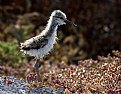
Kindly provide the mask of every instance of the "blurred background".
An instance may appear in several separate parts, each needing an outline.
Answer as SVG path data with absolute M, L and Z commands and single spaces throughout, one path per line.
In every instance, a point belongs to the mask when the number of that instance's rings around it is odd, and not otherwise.
M 59 64 L 64 61 L 65 63 L 70 64 L 76 64 L 79 62 L 78 61 L 90 58 L 97 59 L 97 55 L 105 56 L 109 53 L 111 54 L 112 50 L 121 50 L 121 0 L 0 0 L 0 74 L 9 75 L 13 75 L 19 77 L 23 76 L 27 73 L 33 70 L 34 59 L 33 57 L 25 56 L 18 54 L 19 52 L 19 43 L 38 34 L 43 30 L 46 25 L 50 15 L 53 10 L 57 10 L 58 9 L 62 11 L 66 14 L 68 19 L 77 24 L 81 27 L 80 28 L 76 28 L 72 25 L 68 25 L 60 26 L 58 30 L 58 38 L 59 38 L 58 42 L 55 46 L 54 50 L 51 53 L 51 54 L 46 57 L 45 57 L 43 62 L 48 62 L 51 64 Z

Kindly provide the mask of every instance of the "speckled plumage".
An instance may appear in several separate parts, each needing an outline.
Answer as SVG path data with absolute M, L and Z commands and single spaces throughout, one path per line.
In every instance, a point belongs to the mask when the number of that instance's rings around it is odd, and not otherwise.
M 45 29 L 46 30 L 43 30 L 41 34 L 27 40 L 23 43 L 20 44 L 20 51 L 31 56 L 33 56 L 37 58 L 38 59 L 42 58 L 43 57 L 49 53 L 53 48 L 54 44 L 56 43 L 57 35 L 57 30 L 58 26 L 65 24 L 67 23 L 65 23 L 66 19 L 66 15 L 62 12 L 60 10 L 56 10 L 53 12 L 52 13 L 50 17 L 47 25 Z

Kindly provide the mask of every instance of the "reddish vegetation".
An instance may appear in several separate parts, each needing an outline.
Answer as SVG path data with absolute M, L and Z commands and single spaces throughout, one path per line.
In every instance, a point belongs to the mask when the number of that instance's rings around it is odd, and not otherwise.
M 60 66 L 62 66 L 61 68 L 57 66 L 50 66 L 46 64 L 41 70 L 44 74 L 43 77 L 43 81 L 45 85 L 49 85 L 49 86 L 57 89 L 59 88 L 63 88 L 71 92 L 72 93 L 77 93 L 75 94 L 83 93 L 87 91 L 98 94 L 101 93 L 106 93 L 113 94 L 112 92 L 119 92 L 114 94 L 117 94 L 121 91 L 121 53 L 117 52 L 113 52 L 115 55 L 111 57 L 109 54 L 108 57 L 103 57 L 99 56 L 98 59 L 99 60 L 92 60 L 92 59 L 81 61 L 79 62 L 78 66 L 74 65 L 67 66 L 67 65 L 63 63 L 63 65 L 61 62 Z

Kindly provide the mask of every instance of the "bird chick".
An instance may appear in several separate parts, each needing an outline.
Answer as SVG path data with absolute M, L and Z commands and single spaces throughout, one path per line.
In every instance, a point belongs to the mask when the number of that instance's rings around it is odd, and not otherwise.
M 57 35 L 57 30 L 58 26 L 63 25 L 67 23 L 70 23 L 74 25 L 75 26 L 76 26 L 75 24 L 68 20 L 67 19 L 66 14 L 59 10 L 54 10 L 56 11 L 53 11 L 44 30 L 38 35 L 27 40 L 23 43 L 20 43 L 20 51 L 24 53 L 25 54 L 29 54 L 27 55 L 34 56 L 36 58 L 36 62 L 34 66 L 35 70 L 37 73 L 38 77 L 38 81 L 42 81 L 39 73 L 39 67 L 40 65 L 39 60 L 43 58 L 46 55 L 52 50 L 55 43 L 56 43 Z

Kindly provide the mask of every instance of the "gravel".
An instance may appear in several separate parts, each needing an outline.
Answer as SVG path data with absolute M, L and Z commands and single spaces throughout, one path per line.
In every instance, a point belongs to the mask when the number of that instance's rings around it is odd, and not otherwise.
M 19 80 L 13 77 L 9 76 L 0 76 L 0 94 L 42 94 L 43 91 L 47 93 L 45 94 L 63 94 L 63 91 L 58 90 L 54 90 L 46 86 L 42 86 L 41 88 L 36 88 L 34 87 L 30 89 L 25 85 L 28 84 L 28 83 L 22 80 Z

